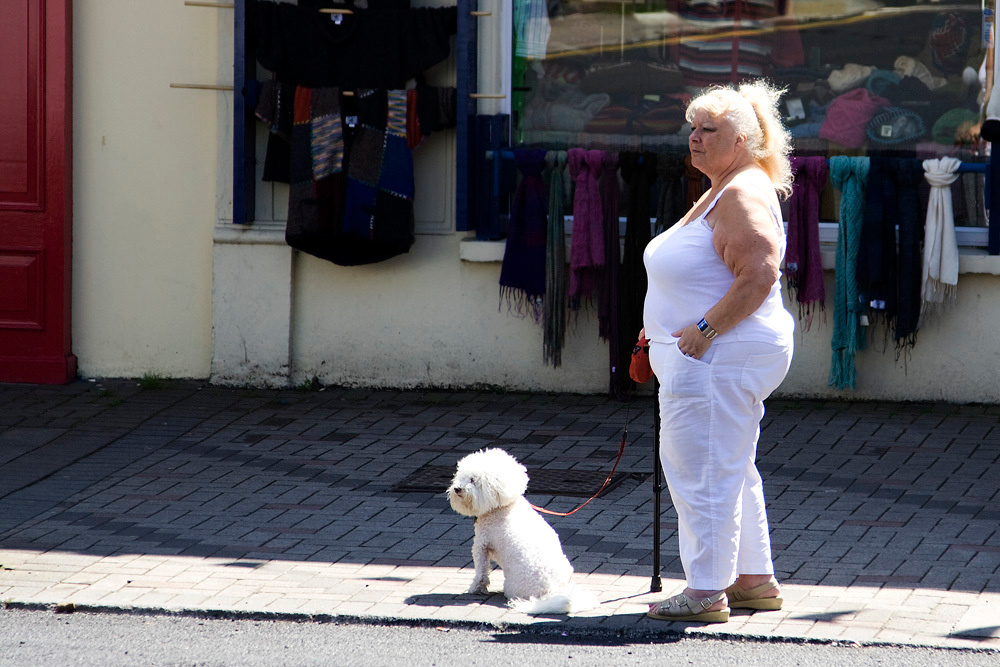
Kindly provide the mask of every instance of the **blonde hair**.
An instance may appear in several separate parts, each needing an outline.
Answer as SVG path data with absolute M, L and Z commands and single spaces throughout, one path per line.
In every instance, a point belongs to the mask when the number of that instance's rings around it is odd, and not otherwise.
M 738 89 L 731 85 L 710 87 L 693 99 L 687 108 L 685 116 L 690 123 L 697 111 L 703 111 L 713 118 L 724 118 L 732 123 L 737 132 L 745 136 L 747 149 L 757 164 L 767 173 L 777 193 L 786 200 L 791 195 L 793 178 L 789 158 L 791 147 L 790 135 L 782 124 L 778 104 L 785 90 L 775 87 L 763 80 L 740 84 Z

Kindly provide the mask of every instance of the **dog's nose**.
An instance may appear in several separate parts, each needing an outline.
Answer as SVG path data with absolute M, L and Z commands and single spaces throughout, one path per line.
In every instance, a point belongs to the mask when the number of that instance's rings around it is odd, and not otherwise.
M 460 496 L 463 494 L 462 489 L 459 487 L 454 487 L 452 490 L 455 495 Z

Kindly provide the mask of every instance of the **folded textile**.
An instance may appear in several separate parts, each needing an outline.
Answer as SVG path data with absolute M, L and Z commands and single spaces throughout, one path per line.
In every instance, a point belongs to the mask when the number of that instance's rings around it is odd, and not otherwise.
M 846 63 L 843 68 L 831 72 L 827 80 L 832 91 L 839 94 L 853 89 L 863 85 L 866 79 L 875 71 L 875 67 L 863 65 L 855 63 Z
M 900 77 L 913 76 L 917 78 L 926 85 L 929 89 L 934 90 L 942 87 L 948 83 L 946 78 L 934 76 L 924 64 L 912 57 L 908 56 L 898 56 L 894 63 L 894 70 Z

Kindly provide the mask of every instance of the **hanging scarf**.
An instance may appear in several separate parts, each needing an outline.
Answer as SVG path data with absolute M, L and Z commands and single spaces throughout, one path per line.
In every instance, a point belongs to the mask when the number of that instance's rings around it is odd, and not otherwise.
M 674 225 L 685 213 L 685 194 L 683 180 L 686 169 L 683 155 L 669 154 L 659 156 L 656 165 L 660 186 L 657 208 L 656 233 L 658 234 Z
M 925 178 L 931 186 L 925 228 L 921 300 L 921 315 L 946 301 L 954 301 L 956 297 L 959 265 L 959 255 L 954 226 L 951 185 L 958 177 L 957 170 L 961 163 L 955 158 L 946 157 L 923 161 Z
M 600 283 L 598 291 L 598 314 L 599 336 L 605 340 L 617 339 L 617 323 L 616 319 L 620 260 L 620 233 L 619 216 L 618 155 L 611 153 L 604 153 L 603 172 L 600 185 L 603 211 L 604 269 L 600 277 Z
M 635 342 L 643 323 L 643 309 L 647 288 L 647 277 L 643 261 L 643 253 L 651 238 L 650 225 L 651 214 L 652 188 L 657 179 L 657 156 L 652 153 L 623 152 L 620 156 L 622 175 L 628 186 L 627 215 L 624 253 L 619 291 L 618 327 L 621 333 L 614 363 L 622 372 L 613 375 L 614 384 L 612 389 L 620 399 L 634 386 L 627 372 Z
M 897 256 L 896 252 L 897 194 L 891 159 L 873 155 L 870 160 L 864 218 L 861 234 L 861 245 L 857 262 L 856 277 L 858 282 L 861 301 L 872 310 L 873 324 L 884 323 L 887 333 L 895 327 L 898 308 L 897 301 Z
M 501 301 L 506 299 L 509 309 L 522 316 L 526 315 L 529 305 L 536 322 L 539 318 L 542 300 L 545 290 L 546 250 L 546 204 L 542 171 L 545 165 L 545 151 L 534 149 L 516 149 L 514 153 L 516 165 L 522 176 L 512 203 L 507 241 L 500 276 L 500 291 Z
M 605 266 L 602 277 L 598 301 L 599 335 L 608 342 L 609 366 L 609 389 L 613 394 L 616 383 L 616 375 L 619 368 L 627 369 L 628 365 L 622 366 L 618 363 L 618 349 L 621 337 L 621 330 L 618 316 L 621 257 L 621 249 L 619 215 L 619 206 L 618 155 L 610 152 L 605 154 L 602 185 L 604 216 Z M 623 375 L 628 379 L 626 370 Z
M 691 165 L 690 154 L 685 157 L 685 173 L 687 185 L 685 205 L 685 210 L 690 209 L 698 200 L 704 192 L 703 173 Z
M 570 174 L 575 184 L 573 204 L 573 229 L 570 252 L 569 307 L 578 311 L 584 300 L 593 294 L 597 284 L 597 278 L 603 268 L 604 260 L 603 218 L 599 182 L 603 165 L 604 151 L 573 148 L 567 154 Z
M 819 199 L 828 177 L 828 167 L 823 157 L 792 157 L 791 164 L 794 175 L 794 188 L 789 201 L 789 213 L 785 271 L 790 296 L 794 297 L 799 305 L 799 318 L 806 316 L 805 331 L 810 330 L 816 306 L 824 309 L 825 291 L 819 241 Z
M 561 364 L 561 353 L 565 339 L 566 311 L 565 231 L 564 218 L 564 202 L 566 189 L 563 180 L 566 170 L 566 151 L 551 151 L 546 154 L 546 162 L 549 172 L 548 226 L 546 238 L 546 280 L 543 319 L 543 354 L 544 362 L 558 368 Z
M 918 187 L 924 180 L 924 171 L 920 160 L 908 158 L 894 159 L 892 175 L 895 182 L 897 195 L 898 253 L 898 305 L 894 338 L 898 358 L 901 351 L 914 345 L 919 325 L 921 290 L 923 225 L 920 215 L 920 201 Z
M 838 389 L 854 388 L 856 383 L 855 353 L 864 349 L 865 338 L 859 321 L 862 310 L 858 297 L 858 287 L 856 277 L 856 264 L 859 246 L 865 195 L 864 191 L 869 169 L 869 159 L 838 156 L 830 159 L 830 171 L 832 183 L 842 192 L 836 260 L 836 285 L 834 303 L 834 329 L 831 345 L 833 351 L 829 381 L 829 385 Z

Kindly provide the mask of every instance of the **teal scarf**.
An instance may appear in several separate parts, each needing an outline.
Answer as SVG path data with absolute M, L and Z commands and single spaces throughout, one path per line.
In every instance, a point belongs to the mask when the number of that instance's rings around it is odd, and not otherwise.
M 870 163 L 868 157 L 850 157 L 838 156 L 830 159 L 830 174 L 832 182 L 841 192 L 841 201 L 835 271 L 834 330 L 831 344 L 833 352 L 828 385 L 839 389 L 854 389 L 856 382 L 855 354 L 865 347 L 865 335 L 860 323 L 860 318 L 865 309 L 865 304 L 861 303 L 856 275 L 857 259 L 860 244 L 865 202 L 865 193 Z

